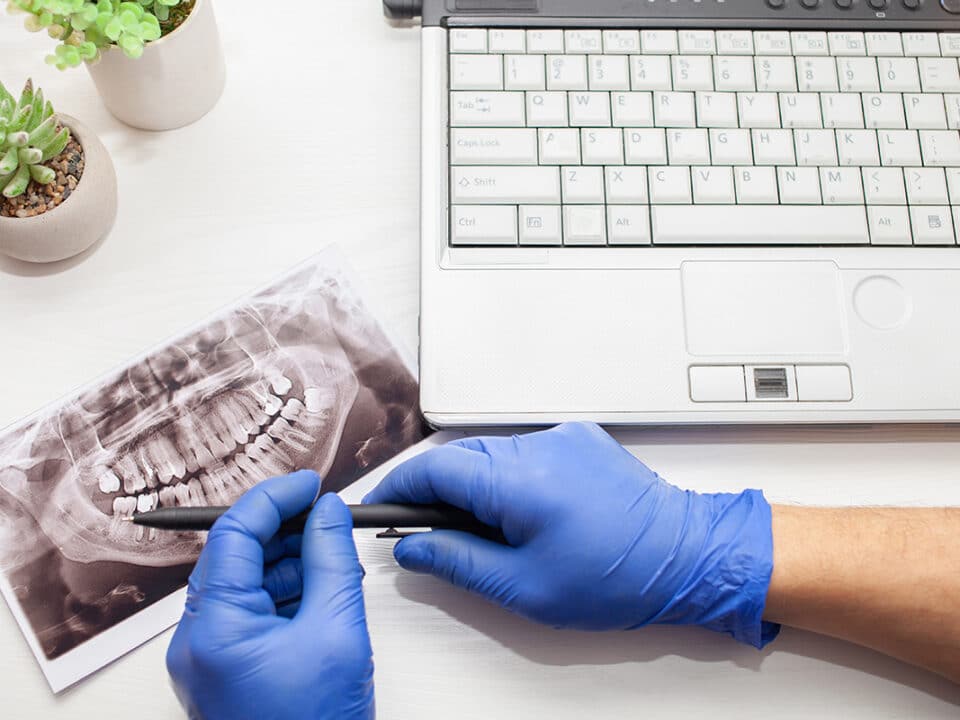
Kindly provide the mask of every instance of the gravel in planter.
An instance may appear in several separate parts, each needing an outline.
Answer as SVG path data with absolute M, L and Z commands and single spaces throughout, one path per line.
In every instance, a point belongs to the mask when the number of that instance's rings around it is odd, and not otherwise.
M 9 199 L 0 195 L 0 217 L 28 218 L 40 215 L 55 208 L 68 199 L 77 186 L 82 176 L 85 164 L 83 149 L 77 140 L 73 136 L 62 154 L 44 164 L 56 172 L 56 179 L 48 185 L 40 185 L 32 180 L 23 194 L 15 198 Z

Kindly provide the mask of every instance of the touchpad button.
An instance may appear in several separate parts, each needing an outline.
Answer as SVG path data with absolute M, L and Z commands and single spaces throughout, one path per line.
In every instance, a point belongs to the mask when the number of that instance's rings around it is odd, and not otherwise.
M 831 262 L 771 262 L 695 261 L 682 264 L 682 280 L 687 350 L 693 356 L 747 356 L 770 355 L 843 354 L 847 347 L 842 305 L 841 285 L 837 266 Z

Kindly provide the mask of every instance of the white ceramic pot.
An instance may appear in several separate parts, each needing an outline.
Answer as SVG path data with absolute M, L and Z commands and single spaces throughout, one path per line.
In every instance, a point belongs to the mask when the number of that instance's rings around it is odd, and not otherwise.
M 14 218 L 0 217 L 0 252 L 25 261 L 43 263 L 59 261 L 81 253 L 104 237 L 112 227 L 117 213 L 117 179 L 112 161 L 106 149 L 96 135 L 75 118 L 61 114 L 60 119 L 84 149 L 85 166 L 80 181 L 71 195 L 57 207 L 41 215 L 28 218 Z
M 155 131 L 175 129 L 196 122 L 215 106 L 224 89 L 226 73 L 221 43 L 211 0 L 197 0 L 195 7 L 187 19 L 172 33 L 146 45 L 140 59 L 130 59 L 117 47 L 106 48 L 98 62 L 87 67 L 107 108 L 119 120 L 133 127 Z

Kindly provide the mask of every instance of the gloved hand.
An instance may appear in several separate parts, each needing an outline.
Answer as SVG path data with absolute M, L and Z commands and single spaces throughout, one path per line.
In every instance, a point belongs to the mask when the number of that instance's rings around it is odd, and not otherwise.
M 263 482 L 245 494 L 214 527 L 189 581 L 185 612 L 167 653 L 167 664 L 177 695 L 190 717 L 208 720 L 251 718 L 258 720 L 349 720 L 374 718 L 373 653 L 367 631 L 361 583 L 363 572 L 353 543 L 351 513 L 335 494 L 322 495 L 311 513 L 303 536 L 277 537 L 281 522 L 307 509 L 316 496 L 321 483 L 315 472 L 303 471 Z
M 436 531 L 411 536 L 397 543 L 394 553 L 400 565 L 412 571 L 430 573 L 479 594 L 519 614 L 550 626 L 594 630 L 631 629 L 654 623 L 701 625 L 760 648 L 775 637 L 779 627 L 761 620 L 772 569 L 771 509 L 760 491 L 748 490 L 740 494 L 700 494 L 675 488 L 646 467 L 595 424 L 570 423 L 542 432 L 508 438 L 463 439 L 424 453 L 397 467 L 363 501 L 371 503 L 447 503 L 472 512 L 482 522 L 501 529 L 510 547 L 456 531 Z

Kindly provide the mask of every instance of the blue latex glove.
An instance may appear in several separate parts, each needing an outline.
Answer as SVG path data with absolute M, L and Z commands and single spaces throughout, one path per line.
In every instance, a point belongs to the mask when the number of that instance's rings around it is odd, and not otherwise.
M 435 531 L 409 537 L 396 544 L 395 557 L 403 568 L 436 575 L 529 618 L 552 626 L 592 630 L 633 629 L 652 623 L 701 625 L 760 648 L 775 637 L 779 627 L 761 621 L 772 568 L 771 510 L 760 491 L 748 490 L 740 494 L 700 494 L 675 488 L 646 467 L 596 425 L 573 423 L 542 432 L 508 438 L 463 439 L 424 453 L 393 470 L 363 502 L 449 503 L 471 512 L 482 522 L 501 529 L 511 548 L 456 531 Z
M 189 581 L 185 612 L 167 653 L 167 664 L 177 695 L 190 717 L 208 720 L 251 718 L 258 720 L 349 720 L 374 718 L 373 662 L 361 587 L 363 572 L 355 552 L 350 511 L 335 494 L 322 495 L 311 513 L 303 536 L 277 537 L 281 522 L 306 510 L 316 497 L 321 482 L 315 472 L 303 471 L 263 482 L 245 494 L 214 527 Z

